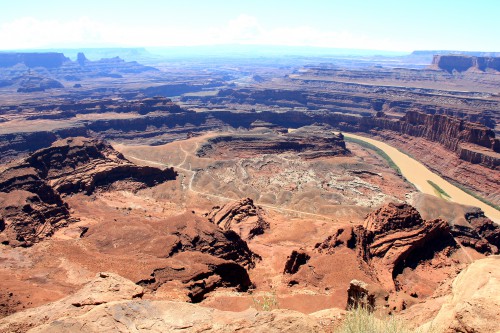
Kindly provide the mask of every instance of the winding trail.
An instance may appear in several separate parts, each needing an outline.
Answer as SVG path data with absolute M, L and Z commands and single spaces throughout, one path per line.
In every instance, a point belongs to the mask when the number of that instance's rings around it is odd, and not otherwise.
M 383 142 L 369 138 L 349 133 L 342 132 L 344 136 L 364 141 L 371 144 L 384 151 L 400 169 L 403 176 L 410 182 L 416 186 L 418 190 L 424 193 L 437 196 L 435 188 L 430 185 L 428 181 L 434 182 L 450 196 L 450 200 L 457 203 L 470 206 L 475 206 L 480 208 L 484 211 L 486 216 L 497 223 L 500 223 L 500 211 L 480 201 L 447 181 L 431 171 L 421 163 L 391 146 Z
M 194 178 L 196 174 L 196 171 L 177 166 L 171 165 L 150 160 L 143 159 L 127 154 L 126 157 L 129 158 L 147 163 L 161 166 L 166 167 L 174 167 L 174 169 L 181 170 L 185 172 L 192 173 L 188 185 L 188 189 L 192 192 L 204 196 L 208 197 L 215 198 L 222 200 L 234 202 L 238 201 L 240 199 L 231 198 L 214 194 L 199 191 L 194 189 L 192 185 Z M 325 219 L 331 220 L 335 217 L 330 216 L 312 213 L 291 209 L 265 204 L 259 202 L 255 202 L 257 205 L 268 208 L 273 210 L 280 211 L 288 212 L 305 215 L 317 217 Z M 178 165 L 181 165 L 186 161 L 184 161 Z

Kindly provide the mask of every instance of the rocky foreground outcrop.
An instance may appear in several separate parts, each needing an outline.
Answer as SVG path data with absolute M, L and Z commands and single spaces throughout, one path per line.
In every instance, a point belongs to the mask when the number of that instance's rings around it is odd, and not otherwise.
M 269 222 L 266 221 L 265 214 L 262 208 L 255 205 L 252 199 L 248 198 L 243 198 L 238 201 L 226 204 L 221 207 L 217 206 L 213 207 L 211 212 L 207 213 L 206 215 L 210 221 L 218 226 L 223 230 L 232 230 L 238 234 L 242 239 L 247 240 L 264 233 L 269 227 Z
M 112 273 L 98 273 L 94 279 L 77 292 L 59 301 L 36 308 L 20 312 L 0 320 L 0 332 L 52 332 L 130 332 L 141 331 L 164 332 L 233 332 L 237 331 L 254 332 L 325 332 L 338 325 L 345 312 L 339 309 L 324 310 L 308 315 L 289 310 L 258 311 L 252 308 L 242 312 L 222 311 L 189 303 L 141 299 L 143 292 L 142 288 L 128 280 Z
M 141 298 L 144 292 L 143 288 L 133 283 L 133 282 L 113 273 L 102 272 L 97 275 L 77 292 L 62 299 L 56 302 L 47 304 L 39 307 L 16 313 L 0 320 L 0 332 L 25 332 L 33 328 L 66 316 L 75 316 L 84 314 L 97 305 L 126 300 L 131 300 L 135 298 Z
M 169 332 L 173 331 L 186 332 L 329 332 L 340 326 L 345 315 L 345 311 L 340 309 L 327 309 L 307 315 L 289 310 L 258 311 L 252 308 L 239 312 L 222 311 L 189 303 L 145 299 L 143 288 L 113 273 L 98 273 L 95 278 L 77 292 L 58 301 L 45 305 L 13 314 L 0 320 L 0 332 L 112 332 L 131 332 L 140 331 Z M 493 256 L 473 263 L 459 274 L 453 281 L 451 294 L 445 297 L 445 301 L 435 318 L 421 327 L 425 331 L 454 333 L 463 332 L 497 332 L 499 318 L 500 298 L 497 292 L 500 275 L 499 256 Z M 352 281 L 350 294 L 353 302 L 366 301 L 367 304 L 373 304 L 373 298 L 367 292 L 366 285 L 359 281 Z
M 68 205 L 61 199 L 61 194 L 71 194 L 79 192 L 90 194 L 98 188 L 105 189 L 111 186 L 134 191 L 147 186 L 152 186 L 175 178 L 176 174 L 172 168 L 164 170 L 151 167 L 137 166 L 127 160 L 107 143 L 99 140 L 78 137 L 57 141 L 50 147 L 35 152 L 25 159 L 11 166 L 0 173 L 0 212 L 3 216 L 5 221 L 0 236 L 3 243 L 15 246 L 29 246 L 51 235 L 58 229 L 68 224 L 71 220 Z
M 459 332 L 476 332 L 480 333 L 498 332 L 500 320 L 500 274 L 500 256 L 492 256 L 487 258 L 476 261 L 460 273 L 453 282 L 452 287 L 451 294 L 447 296 L 445 301 L 437 315 L 431 322 L 424 325 L 423 330 L 431 328 L 432 331 L 449 333 Z
M 207 294 L 218 288 L 227 288 L 234 291 L 245 292 L 253 285 L 246 269 L 241 265 L 231 260 L 225 260 L 218 257 L 201 252 L 195 251 L 186 251 L 178 254 L 167 260 L 165 264 L 153 271 L 149 279 L 138 281 L 138 284 L 142 286 L 150 293 L 181 296 L 185 295 L 184 299 L 191 302 L 196 303 L 200 302 L 205 298 Z

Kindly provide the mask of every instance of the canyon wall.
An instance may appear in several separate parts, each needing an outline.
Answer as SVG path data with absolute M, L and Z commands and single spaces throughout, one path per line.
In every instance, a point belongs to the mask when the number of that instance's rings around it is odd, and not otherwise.
M 396 117 L 401 117 L 409 111 L 416 110 L 430 114 L 439 114 L 457 117 L 472 122 L 477 122 L 496 130 L 497 136 L 500 132 L 498 125 L 500 122 L 500 118 L 495 110 L 500 109 L 500 102 L 496 99 L 482 96 L 472 93 L 464 93 L 455 96 L 453 92 L 422 88 L 406 89 L 398 87 L 379 87 L 374 93 L 373 88 L 351 83 L 329 83 L 333 91 L 327 92 L 321 90 L 321 86 L 313 86 L 318 89 L 309 90 L 264 89 L 260 90 L 250 89 L 223 89 L 215 96 L 182 96 L 181 101 L 189 103 L 211 106 L 218 105 L 221 109 L 225 106 L 235 104 L 246 107 L 246 109 L 265 110 L 284 108 L 291 108 L 310 111 L 325 110 L 350 114 L 358 114 L 364 116 L 372 116 L 381 111 Z M 301 80 L 305 86 L 318 83 Z
M 73 136 L 85 136 L 92 135 L 115 140 L 138 140 L 150 144 L 160 144 L 184 138 L 190 133 L 217 129 L 225 126 L 251 128 L 253 122 L 258 120 L 286 128 L 295 128 L 318 123 L 328 124 L 340 131 L 362 132 L 375 134 L 388 130 L 398 134 L 421 138 L 441 144 L 447 149 L 457 154 L 462 160 L 494 169 L 500 168 L 500 142 L 493 131 L 480 124 L 465 121 L 455 117 L 436 114 L 428 114 L 416 111 L 409 111 L 402 118 L 396 119 L 387 117 L 380 111 L 376 117 L 325 111 L 313 111 L 307 112 L 293 111 L 278 113 L 270 111 L 256 112 L 240 112 L 222 111 L 197 113 L 165 105 L 161 111 L 141 116 L 121 119 L 101 119 L 83 122 L 72 127 L 58 129 L 51 131 L 38 131 L 0 135 L 0 151 L 3 155 L 2 161 L 21 152 L 29 152 L 49 145 L 58 139 Z M 135 110 L 135 108 L 118 109 L 123 112 Z

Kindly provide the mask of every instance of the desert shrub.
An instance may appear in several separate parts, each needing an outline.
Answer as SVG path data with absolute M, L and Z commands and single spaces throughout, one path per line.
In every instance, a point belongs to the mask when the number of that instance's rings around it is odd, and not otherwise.
M 387 318 L 382 319 L 376 318 L 374 314 L 367 309 L 360 307 L 358 307 L 347 312 L 346 316 L 342 324 L 334 333 L 432 333 L 432 330 L 424 331 L 412 328 L 411 328 L 401 319 L 394 316 L 390 316 Z
M 274 309 L 279 309 L 279 305 L 276 293 L 274 291 L 270 294 L 261 296 L 262 297 L 256 297 L 252 294 L 253 305 L 254 303 L 254 308 L 259 311 L 270 311 Z

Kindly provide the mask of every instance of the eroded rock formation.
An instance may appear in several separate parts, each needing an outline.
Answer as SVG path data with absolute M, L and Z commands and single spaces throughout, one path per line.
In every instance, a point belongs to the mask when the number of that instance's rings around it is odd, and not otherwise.
M 196 251 L 206 253 L 227 260 L 232 260 L 246 267 L 254 267 L 254 262 L 257 257 L 248 247 L 246 243 L 233 230 L 224 230 L 202 218 L 194 217 L 188 214 L 169 219 L 169 226 L 170 234 L 165 245 L 168 256 L 172 256 L 178 253 L 189 251 Z
M 63 201 L 58 193 L 41 178 L 35 168 L 25 165 L 17 165 L 0 173 L 0 211 L 5 220 L 2 234 L 0 234 L 4 243 L 14 246 L 28 246 L 45 238 L 52 235 L 54 231 L 63 226 L 66 226 L 70 217 L 68 206 Z
M 424 221 L 416 209 L 406 204 L 398 204 L 390 203 L 369 214 L 365 222 L 362 242 L 364 246 L 360 250 L 364 252 L 362 255 L 374 269 L 377 277 L 384 287 L 390 290 L 399 288 L 397 277 L 406 267 L 417 265 L 421 261 L 433 256 L 440 251 L 447 251 L 457 245 L 450 232 L 447 222 L 440 220 Z
M 221 207 L 217 206 L 213 207 L 212 211 L 206 214 L 209 220 L 210 221 L 218 226 L 223 230 L 232 230 L 238 234 L 242 239 L 247 240 L 264 233 L 269 227 L 269 222 L 266 221 L 265 214 L 261 207 L 255 205 L 252 199 L 248 198 L 244 198 L 232 203 L 229 203 Z
M 368 264 L 367 269 L 369 273 L 375 279 L 387 290 L 397 291 L 406 289 L 405 280 L 412 279 L 407 277 L 421 265 L 430 265 L 436 269 L 452 265 L 450 255 L 460 249 L 457 240 L 461 245 L 470 247 L 481 253 L 488 254 L 499 253 L 495 244 L 498 228 L 485 218 L 482 212 L 472 211 L 467 218 L 470 222 L 469 226 L 454 224 L 451 228 L 447 222 L 439 219 L 424 221 L 417 210 L 408 204 L 389 203 L 376 210 L 368 215 L 363 226 L 347 226 L 339 228 L 337 232 L 316 245 L 313 251 L 314 253 L 331 255 L 343 248 L 353 249 L 362 263 Z M 418 278 L 413 283 L 418 286 L 420 279 L 426 284 L 425 278 Z M 477 216 L 478 222 L 473 222 L 474 216 Z M 405 279 L 399 276 L 406 275 Z
M 11 166 L 0 173 L 0 211 L 5 220 L 5 227 L 2 233 L 2 241 L 13 246 L 28 246 L 50 236 L 58 229 L 68 224 L 70 220 L 70 215 L 67 204 L 61 198 L 60 193 L 70 194 L 82 191 L 89 195 L 97 188 L 106 188 L 110 186 L 134 191 L 147 186 L 152 186 L 168 180 L 175 179 L 176 175 L 172 168 L 164 170 L 151 167 L 136 166 L 127 160 L 108 144 L 98 140 L 81 138 L 77 137 L 58 141 L 50 147 L 35 152 L 25 159 Z
M 310 257 L 307 253 L 294 250 L 287 259 L 285 265 L 283 273 L 286 274 L 293 274 L 297 273 L 297 272 L 302 265 L 306 264 Z
M 51 236 L 56 230 L 67 225 L 71 221 L 68 206 L 61 199 L 50 187 L 45 187 L 47 190 L 47 194 L 51 196 L 50 200 L 47 196 L 42 199 L 38 194 L 22 190 L 14 190 L 7 193 L 0 191 L 0 211 L 4 216 L 3 228 L 0 228 L 0 238 L 3 244 L 7 244 L 13 246 L 29 246 L 46 238 Z
M 250 278 L 247 271 L 244 267 L 232 260 L 225 260 L 205 253 L 193 251 L 188 251 L 177 254 L 170 260 L 168 265 L 154 270 L 149 279 L 139 281 L 138 284 L 144 286 L 148 291 L 155 292 L 161 288 L 165 290 L 175 290 L 181 293 L 185 292 L 189 300 L 194 303 L 201 302 L 208 293 L 220 287 L 232 288 L 237 291 L 247 291 L 252 285 Z
M 497 252 L 500 248 L 500 229 L 499 225 L 488 219 L 480 209 L 474 208 L 466 213 L 465 217 L 472 227 L 477 234 L 491 245 L 495 246 L 497 248 Z
M 346 309 L 348 310 L 355 309 L 359 307 L 367 309 L 369 311 L 373 311 L 375 308 L 375 296 L 369 289 L 369 285 L 362 281 L 356 280 L 352 280 L 350 283 L 347 293 L 348 293 L 347 305 Z
M 344 227 L 339 228 L 334 235 L 330 235 L 323 241 L 315 245 L 315 251 L 319 253 L 332 253 L 336 247 L 341 246 L 345 246 L 351 249 L 355 249 L 358 244 L 361 240 L 360 235 L 362 235 L 363 229 L 361 226 L 351 226 L 349 225 Z
M 176 174 L 172 168 L 161 170 L 157 168 L 145 166 L 138 166 L 128 161 L 108 144 L 99 140 L 77 137 L 60 140 L 56 142 L 50 147 L 37 151 L 25 159 L 25 164 L 20 167 L 33 167 L 40 177 L 45 180 L 59 193 L 74 193 L 82 191 L 88 194 L 92 193 L 97 187 L 106 187 L 117 181 L 129 181 L 129 184 L 122 185 L 133 190 L 148 186 L 152 186 L 175 178 Z
M 139 282 L 149 290 L 153 292 L 161 288 L 166 289 L 180 289 L 182 294 L 185 290 L 190 300 L 194 302 L 200 302 L 206 294 L 219 287 L 233 287 L 240 291 L 246 291 L 252 284 L 246 269 L 253 268 L 260 257 L 252 252 L 244 241 L 233 230 L 223 230 L 206 219 L 187 213 L 170 219 L 165 223 L 167 229 L 159 230 L 164 240 L 163 251 L 168 259 L 167 264 L 154 270 L 150 277 Z M 92 230 L 89 235 L 92 237 Z

